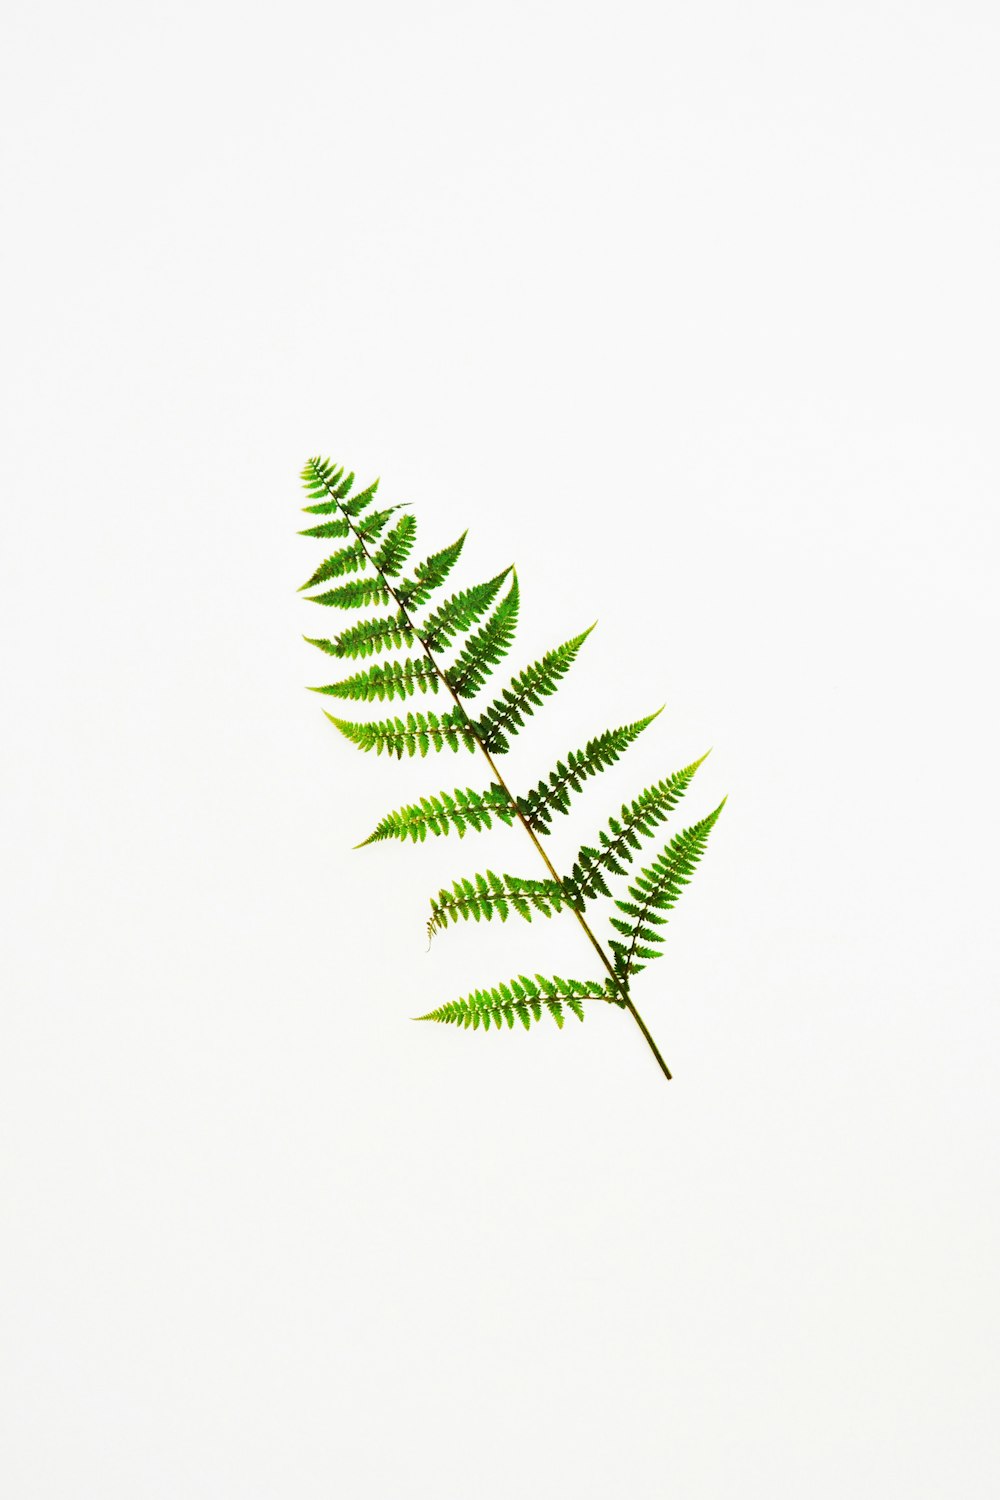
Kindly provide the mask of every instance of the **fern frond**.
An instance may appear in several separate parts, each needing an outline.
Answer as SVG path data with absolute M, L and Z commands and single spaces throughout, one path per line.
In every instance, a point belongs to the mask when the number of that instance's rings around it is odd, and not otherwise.
M 610 939 L 609 946 L 615 955 L 615 970 L 624 982 L 645 967 L 645 962 L 661 956 L 658 945 L 664 943 L 661 929 L 669 920 L 662 914 L 673 908 L 704 852 L 709 835 L 724 806 L 725 799 L 705 818 L 675 836 L 654 863 L 643 869 L 628 890 L 630 901 L 616 901 L 615 906 L 631 920 L 626 922 L 616 916 L 610 919 L 612 926 L 626 940 Z
M 547 1011 L 561 1030 L 564 1024 L 564 1004 L 583 1022 L 584 1016 L 582 1001 L 587 999 L 608 1001 L 614 998 L 609 982 L 572 980 L 536 975 L 532 978 L 522 975 L 496 987 L 474 991 L 468 996 L 449 1002 L 416 1019 L 488 1030 L 492 1023 L 499 1031 L 503 1020 L 512 1029 L 516 1018 L 527 1029 Z
M 365 541 L 373 540 L 380 536 L 390 518 L 404 507 L 395 505 L 367 515 L 356 527 L 358 537 Z
M 308 537 L 328 539 L 343 538 L 349 535 L 351 529 L 350 524 L 345 518 L 326 522 L 314 527 L 302 530 L 297 534 Z
M 623 804 L 620 818 L 610 818 L 607 831 L 601 830 L 598 836 L 599 848 L 583 845 L 569 875 L 562 879 L 568 902 L 578 910 L 584 910 L 585 902 L 599 894 L 610 896 L 605 874 L 623 874 L 641 846 L 640 836 L 649 836 L 677 805 L 706 756 L 702 756 L 697 761 L 646 789 L 630 804 Z
M 587 630 L 547 653 L 543 658 L 513 678 L 509 685 L 479 719 L 477 728 L 485 748 L 490 752 L 505 753 L 509 750 L 509 737 L 514 737 L 525 721 L 542 704 L 543 698 L 554 693 L 575 659 L 583 643 L 594 628 L 593 624 Z
M 331 578 L 343 576 L 348 573 L 363 572 L 368 564 L 368 558 L 362 543 L 358 541 L 348 547 L 341 549 L 327 558 L 301 587 L 300 591 L 314 586 Z
M 466 530 L 456 542 L 425 559 L 415 567 L 413 578 L 402 581 L 397 590 L 403 604 L 417 608 L 427 602 L 433 592 L 442 586 L 462 551 L 467 534 Z
M 417 523 L 415 517 L 410 513 L 406 513 L 398 522 L 384 540 L 381 547 L 374 557 L 373 562 L 376 569 L 387 576 L 396 576 L 400 574 L 403 566 L 415 543 Z
M 305 595 L 306 602 L 312 602 L 328 607 L 335 607 L 345 609 L 365 607 L 373 605 L 387 605 L 392 597 L 379 575 L 371 575 L 354 580 L 318 595 Z
M 304 637 L 307 642 L 316 646 L 327 654 L 339 658 L 363 658 L 394 647 L 412 646 L 415 638 L 414 633 L 403 615 L 399 613 L 362 622 L 346 629 L 332 640 Z
M 611 766 L 645 728 L 659 715 L 661 709 L 638 721 L 604 733 L 589 741 L 583 751 L 571 751 L 538 786 L 524 797 L 517 797 L 518 806 L 530 828 L 547 834 L 554 811 L 568 813 L 571 791 L 579 792 L 583 781 Z
M 451 890 L 443 889 L 431 901 L 431 915 L 427 924 L 429 936 L 460 919 L 489 920 L 496 914 L 504 923 L 512 909 L 526 920 L 531 921 L 533 910 L 548 918 L 562 909 L 565 897 L 559 884 L 551 880 L 533 880 L 487 870 L 484 874 L 476 874 L 473 879 L 463 878 L 455 881 Z
M 514 822 L 515 807 L 505 790 L 494 784 L 484 794 L 468 789 L 422 798 L 419 804 L 411 804 L 389 814 L 381 820 L 372 834 L 356 847 L 361 847 L 390 838 L 423 842 L 429 831 L 436 836 L 446 835 L 453 828 L 461 839 L 469 828 L 478 831 L 491 828 L 493 816 L 509 827 Z
M 422 625 L 421 632 L 429 648 L 433 650 L 443 650 L 451 640 L 467 631 L 489 608 L 504 581 L 513 569 L 507 568 L 490 580 L 465 590 L 453 596 L 435 610 Z
M 515 570 L 510 589 L 484 626 L 469 639 L 460 655 L 444 674 L 453 691 L 461 697 L 472 697 L 476 695 L 493 669 L 508 652 L 513 641 L 517 623 L 519 603 L 519 586 Z
M 416 691 L 437 693 L 439 689 L 439 677 L 432 663 L 426 658 L 409 658 L 403 662 L 394 662 L 384 665 L 375 665 L 343 681 L 310 689 L 312 691 L 354 701 L 373 701 L 412 696 Z
M 471 752 L 475 750 L 477 742 L 467 717 L 456 709 L 440 716 L 433 713 L 408 713 L 405 721 L 397 717 L 388 720 L 364 722 L 345 721 L 327 713 L 327 717 L 347 739 L 365 751 L 386 752 L 402 758 L 403 754 L 426 756 L 429 750 L 441 751 L 446 746 L 456 752 L 462 745 Z
M 379 481 L 375 480 L 368 488 L 359 492 L 350 500 L 346 499 L 353 485 L 354 477 L 353 471 L 344 477 L 343 467 L 336 468 L 328 460 L 311 459 L 302 472 L 302 477 L 307 493 L 316 501 L 321 495 L 327 498 L 303 508 L 306 512 L 320 514 L 343 512 L 351 516 L 359 514 L 369 505 L 377 490 Z

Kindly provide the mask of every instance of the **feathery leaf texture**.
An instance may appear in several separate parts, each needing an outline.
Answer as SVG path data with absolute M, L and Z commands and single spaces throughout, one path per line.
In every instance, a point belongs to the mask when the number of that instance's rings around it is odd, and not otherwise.
M 469 996 L 448 1002 L 417 1019 L 488 1030 L 491 1024 L 499 1031 L 503 1020 L 512 1029 L 516 1018 L 527 1029 L 547 1011 L 561 1030 L 564 1024 L 564 1006 L 570 1009 L 582 1022 L 584 1018 L 583 999 L 614 1000 L 615 996 L 608 982 L 571 980 L 535 975 L 533 979 L 523 975 L 495 987 L 473 991 Z
M 390 604 L 391 595 L 380 576 L 375 575 L 355 579 L 319 595 L 306 595 L 307 601 L 330 607 L 348 609 Z
M 402 612 L 394 615 L 372 619 L 347 628 L 332 640 L 304 637 L 307 642 L 316 646 L 328 654 L 340 658 L 361 658 L 380 653 L 383 649 L 411 647 L 415 640 L 414 632 Z
M 560 681 L 574 661 L 583 643 L 594 628 L 593 624 L 587 630 L 547 653 L 543 658 L 513 678 L 509 685 L 479 719 L 476 729 L 487 751 L 503 754 L 509 750 L 509 739 L 515 736 L 526 720 L 542 703 L 544 697 L 554 694 Z
M 463 650 L 445 674 L 448 684 L 457 695 L 468 698 L 476 695 L 493 669 L 509 651 L 516 628 L 519 605 L 519 587 L 515 570 L 510 589 L 484 626 L 468 639 Z
M 469 828 L 478 831 L 491 828 L 493 817 L 510 827 L 516 815 L 516 809 L 505 789 L 494 784 L 485 792 L 479 793 L 472 789 L 456 789 L 452 795 L 445 791 L 435 796 L 422 798 L 420 803 L 407 805 L 385 816 L 370 835 L 356 848 L 391 838 L 419 842 L 426 840 L 427 832 L 443 837 L 453 829 L 462 839 Z
M 427 558 L 415 567 L 413 579 L 401 580 L 397 592 L 404 605 L 415 608 L 421 607 L 446 580 L 449 573 L 461 554 L 467 534 L 465 531 L 454 543 Z
M 658 715 L 662 709 L 631 724 L 607 731 L 589 741 L 583 751 L 571 751 L 537 787 L 525 796 L 517 799 L 519 808 L 531 828 L 544 833 L 550 832 L 553 811 L 569 813 L 569 791 L 580 792 L 583 781 L 610 767 Z
M 699 760 L 646 789 L 630 804 L 622 805 L 620 819 L 610 818 L 607 833 L 603 829 L 598 836 L 599 848 L 583 845 L 569 875 L 562 880 L 568 902 L 583 911 L 586 901 L 598 895 L 612 896 L 606 878 L 607 873 L 624 874 L 636 851 L 641 848 L 640 836 L 649 836 L 679 802 L 697 770 L 707 757 L 707 752 Z
M 438 693 L 439 679 L 431 663 L 424 658 L 409 658 L 405 661 L 373 666 L 340 682 L 310 689 L 316 692 L 354 701 L 383 701 L 397 697 L 401 699 L 411 696 L 417 691 Z
M 650 944 L 662 945 L 664 938 L 660 929 L 669 920 L 661 914 L 673 908 L 705 850 L 709 835 L 722 810 L 725 799 L 712 813 L 673 838 L 656 861 L 642 870 L 628 890 L 630 901 L 615 900 L 615 906 L 632 920 L 626 922 L 612 915 L 610 925 L 627 940 L 611 939 L 609 944 L 615 956 L 615 970 L 626 982 L 631 975 L 641 972 L 645 965 L 641 960 L 650 960 L 661 956 L 658 948 L 652 948 Z
M 369 562 L 362 542 L 358 541 L 350 546 L 339 550 L 324 561 L 301 587 L 302 591 L 329 579 L 364 570 Z
M 422 625 L 421 634 L 428 648 L 433 651 L 444 650 L 449 642 L 467 631 L 488 610 L 505 579 L 512 570 L 508 568 L 488 581 L 474 586 L 453 596 L 435 610 Z
M 402 759 L 403 754 L 426 756 L 429 750 L 439 751 L 447 747 L 456 752 L 462 745 L 472 753 L 477 743 L 468 720 L 461 711 L 452 711 L 439 716 L 431 712 L 409 712 L 405 721 L 397 717 L 383 721 L 359 722 L 343 720 L 327 713 L 327 717 L 347 739 L 366 751 L 374 750 L 378 755 L 385 751 Z
M 460 919 L 491 920 L 495 914 L 504 923 L 512 910 L 530 922 L 535 911 L 548 918 L 563 908 L 565 898 L 561 885 L 551 880 L 528 879 L 507 874 L 499 875 L 489 869 L 485 874 L 476 874 L 472 879 L 464 878 L 455 881 L 451 890 L 442 889 L 431 901 L 431 915 L 428 921 L 429 936 Z
M 299 533 L 314 540 L 346 543 L 318 564 L 302 591 L 342 577 L 345 581 L 320 593 L 302 593 L 309 602 L 340 609 L 386 611 L 357 621 L 330 638 L 304 638 L 329 657 L 360 660 L 403 648 L 413 653 L 401 659 L 373 663 L 311 691 L 356 703 L 384 702 L 430 693 L 447 697 L 446 709 L 362 722 L 325 714 L 342 735 L 361 749 L 402 759 L 449 749 L 483 753 L 493 775 L 485 791 L 466 787 L 422 797 L 386 814 L 357 848 L 391 840 L 420 843 L 429 838 L 519 826 L 546 868 L 535 878 L 486 870 L 443 887 L 431 900 L 428 935 L 460 922 L 570 913 L 589 941 L 588 954 L 603 972 L 583 980 L 524 975 L 443 1003 L 419 1019 L 484 1030 L 521 1023 L 527 1030 L 547 1012 L 561 1029 L 568 1009 L 583 1020 L 585 1001 L 601 1001 L 631 1013 L 667 1079 L 669 1070 L 631 998 L 631 982 L 659 952 L 668 916 L 701 857 L 723 806 L 671 838 L 657 859 L 634 875 L 623 899 L 616 899 L 613 881 L 627 875 L 643 844 L 677 807 L 705 756 L 646 788 L 579 850 L 568 875 L 559 876 L 539 837 L 551 833 L 556 813 L 566 814 L 586 781 L 613 765 L 661 711 L 597 735 L 580 750 L 570 750 L 535 787 L 519 795 L 509 787 L 493 756 L 505 755 L 528 719 L 557 691 L 594 626 L 567 640 L 515 675 L 477 718 L 465 708 L 511 650 L 519 617 L 519 582 L 513 566 L 444 599 L 420 618 L 461 558 L 467 534 L 426 557 L 403 576 L 416 542 L 417 520 L 405 505 L 371 508 L 380 481 L 355 492 L 353 471 L 316 456 L 301 471 L 308 501 L 304 511 L 327 518 Z M 583 914 L 598 897 L 613 901 L 612 936 L 603 944 Z M 439 658 L 455 651 L 449 665 Z
M 416 536 L 416 519 L 411 513 L 407 513 L 397 523 L 386 537 L 373 560 L 373 565 L 381 574 L 391 577 L 399 575 L 406 560 L 414 545 Z

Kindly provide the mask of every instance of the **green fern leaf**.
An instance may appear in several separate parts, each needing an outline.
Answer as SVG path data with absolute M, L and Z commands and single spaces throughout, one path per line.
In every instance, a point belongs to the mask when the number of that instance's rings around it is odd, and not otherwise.
M 429 831 L 436 836 L 445 836 L 453 828 L 461 839 L 469 828 L 478 831 L 491 828 L 493 816 L 509 827 L 515 819 L 515 808 L 508 794 L 494 783 L 484 794 L 468 789 L 422 798 L 419 804 L 405 806 L 383 818 L 372 833 L 358 847 L 392 838 L 422 843 Z
M 408 647 L 413 646 L 415 635 L 402 613 L 365 621 L 346 629 L 332 640 L 305 637 L 304 639 L 330 655 L 339 658 L 363 658 L 391 648 Z
M 620 819 L 611 818 L 607 829 L 598 835 L 599 848 L 583 845 L 569 875 L 563 878 L 563 886 L 569 903 L 582 912 L 587 901 L 598 895 L 611 896 L 606 880 L 606 874 L 623 874 L 641 846 L 641 837 L 649 836 L 677 805 L 706 756 L 702 756 L 697 761 L 646 789 L 630 804 L 623 804 Z
M 609 985 L 598 981 L 563 980 L 557 976 L 550 978 L 540 975 L 531 978 L 522 975 L 496 987 L 476 990 L 466 997 L 449 1002 L 416 1019 L 487 1030 L 493 1025 L 499 1031 L 504 1020 L 511 1029 L 518 1019 L 527 1030 L 547 1012 L 561 1029 L 564 1024 L 564 1004 L 582 1021 L 584 1017 L 583 999 L 610 1001 Z
M 560 760 L 547 779 L 543 779 L 526 797 L 517 797 L 518 806 L 528 825 L 535 831 L 549 833 L 553 812 L 569 813 L 570 791 L 579 792 L 583 781 L 611 766 L 645 728 L 657 717 L 662 709 L 638 721 L 604 733 L 588 742 L 584 750 L 570 752 L 564 761 Z
M 442 889 L 431 901 L 431 915 L 428 921 L 428 936 L 461 919 L 490 920 L 495 914 L 504 923 L 512 909 L 526 920 L 531 921 L 533 911 L 548 917 L 561 910 L 565 899 L 560 885 L 552 880 L 534 880 L 506 874 L 501 876 L 488 869 L 485 874 L 477 874 L 471 879 L 465 878 L 455 881 L 451 890 Z
M 507 568 L 493 578 L 453 596 L 431 614 L 421 628 L 422 637 L 431 650 L 443 650 L 451 640 L 464 633 L 488 610 L 505 579 L 513 569 Z
M 433 665 L 425 658 L 410 658 L 406 661 L 374 666 L 343 681 L 310 689 L 316 692 L 354 701 L 380 701 L 397 697 L 401 699 L 411 696 L 418 691 L 437 693 L 439 689 L 439 677 Z
M 309 461 L 302 473 L 303 480 L 307 493 L 315 500 L 322 495 L 327 498 L 303 508 L 309 513 L 326 514 L 341 512 L 356 516 L 370 503 L 378 487 L 378 480 L 348 501 L 345 497 L 350 493 L 354 479 L 353 472 L 344 477 L 343 467 L 335 468 L 328 460 L 314 459 Z
M 462 551 L 467 534 L 466 531 L 456 542 L 429 557 L 416 566 L 413 578 L 401 582 L 397 589 L 400 599 L 405 605 L 417 608 L 427 602 L 433 592 L 442 586 Z
M 403 507 L 395 505 L 385 509 L 371 513 L 359 523 L 356 529 L 358 537 L 365 541 L 373 540 L 380 536 L 390 518 Z M 351 526 L 349 521 L 344 523 Z
M 543 658 L 516 676 L 478 721 L 478 732 L 486 750 L 496 753 L 507 753 L 510 741 L 547 695 L 553 694 L 574 661 L 583 643 L 594 628 L 593 624 L 584 632 L 547 653 Z
M 515 570 L 510 589 L 485 625 L 470 638 L 462 652 L 445 674 L 448 684 L 459 697 L 472 697 L 476 695 L 493 669 L 509 651 L 516 629 L 519 604 L 519 587 Z
M 306 601 L 319 604 L 323 606 L 346 609 L 390 604 L 391 595 L 381 578 L 376 575 L 354 580 L 318 595 L 304 595 Z
M 299 535 L 316 538 L 330 539 L 347 537 L 350 533 L 350 524 L 345 518 L 326 522 L 314 527 L 300 531 Z
M 414 515 L 406 513 L 387 536 L 373 560 L 376 569 L 387 576 L 398 576 L 415 542 L 417 524 Z
M 615 901 L 615 906 L 629 918 L 628 922 L 612 916 L 611 924 L 626 940 L 611 939 L 609 945 L 614 954 L 616 971 L 624 982 L 645 968 L 644 962 L 660 956 L 663 935 L 660 929 L 669 921 L 662 913 L 672 910 L 704 852 L 710 833 L 724 806 L 724 798 L 717 808 L 705 818 L 675 836 L 653 864 L 643 869 L 628 890 L 630 901 Z
M 331 578 L 343 576 L 344 574 L 364 571 L 368 563 L 368 558 L 362 543 L 358 541 L 348 547 L 341 549 L 326 559 L 299 590 L 312 587 Z
M 347 739 L 365 751 L 386 752 L 401 759 L 403 754 L 424 756 L 431 750 L 439 751 L 447 747 L 457 752 L 462 745 L 472 753 L 477 743 L 468 720 L 461 711 L 451 711 L 439 717 L 433 713 L 408 713 L 405 721 L 397 717 L 389 720 L 365 722 L 345 721 L 327 713 L 327 717 Z

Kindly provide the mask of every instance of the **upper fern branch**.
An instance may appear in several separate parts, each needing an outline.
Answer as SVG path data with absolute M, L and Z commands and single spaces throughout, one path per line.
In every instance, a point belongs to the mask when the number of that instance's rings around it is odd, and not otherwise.
M 424 840 L 429 832 L 437 836 L 447 835 L 453 828 L 461 839 L 469 828 L 478 831 L 491 828 L 493 816 L 510 827 L 517 812 L 508 792 L 498 785 L 493 785 L 485 792 L 456 789 L 454 794 L 443 792 L 436 796 L 422 798 L 419 804 L 407 805 L 383 818 L 372 833 L 358 847 L 391 838 L 416 842 Z
M 574 661 L 583 643 L 594 628 L 593 624 L 585 631 L 547 653 L 543 658 L 513 678 L 509 685 L 479 719 L 477 729 L 485 748 L 493 753 L 505 753 L 509 748 L 509 739 L 515 736 L 527 717 L 531 716 L 546 696 L 552 695 Z
M 526 920 L 531 921 L 533 911 L 549 917 L 562 908 L 565 898 L 560 885 L 555 881 L 527 879 L 509 874 L 499 875 L 489 869 L 485 874 L 476 874 L 473 879 L 463 878 L 454 882 L 451 890 L 442 889 L 431 901 L 431 915 L 427 923 L 429 936 L 460 919 L 491 920 L 495 914 L 504 923 L 512 909 Z
M 569 813 L 570 791 L 579 792 L 583 781 L 611 766 L 662 710 L 658 710 L 638 721 L 604 733 L 589 741 L 583 751 L 571 751 L 538 786 L 524 797 L 517 797 L 518 806 L 530 828 L 548 833 L 554 811 Z
M 610 917 L 611 924 L 626 940 L 611 939 L 609 945 L 614 953 L 616 971 L 625 982 L 644 968 L 645 962 L 660 956 L 659 948 L 649 947 L 653 944 L 662 945 L 664 938 L 660 930 L 669 920 L 661 914 L 673 908 L 705 850 L 709 835 L 724 807 L 724 798 L 717 808 L 704 819 L 675 836 L 654 863 L 642 871 L 628 890 L 630 901 L 615 901 L 616 907 L 632 920 L 627 922 L 617 917 Z
M 635 852 L 641 847 L 640 836 L 649 836 L 677 805 L 706 756 L 643 791 L 633 802 L 622 806 L 620 819 L 610 818 L 607 832 L 602 829 L 598 837 L 600 848 L 583 845 L 569 875 L 564 878 L 563 884 L 568 900 L 580 909 L 597 894 L 611 896 L 605 877 L 606 873 L 624 874 L 626 865 L 633 860 Z
M 475 696 L 493 669 L 509 651 L 516 628 L 519 605 L 519 586 L 515 571 L 510 589 L 485 625 L 467 641 L 465 648 L 445 674 L 446 679 L 455 694 L 466 698 Z
M 516 1018 L 528 1029 L 547 1011 L 561 1030 L 564 1023 L 563 1006 L 569 1007 L 581 1022 L 584 1018 L 583 999 L 614 1001 L 618 999 L 609 983 L 591 980 L 583 981 L 536 975 L 533 979 L 522 975 L 496 987 L 475 991 L 466 997 L 447 1003 L 416 1019 L 487 1029 L 493 1024 L 499 1031 L 503 1019 L 511 1029 Z
M 365 751 L 375 750 L 378 755 L 385 751 L 402 759 L 403 754 L 426 756 L 429 750 L 442 751 L 446 746 L 456 752 L 462 745 L 471 752 L 475 750 L 477 742 L 467 719 L 459 711 L 439 715 L 432 713 L 408 713 L 405 721 L 397 717 L 383 721 L 359 722 L 343 720 L 327 713 L 327 717 L 345 737 Z

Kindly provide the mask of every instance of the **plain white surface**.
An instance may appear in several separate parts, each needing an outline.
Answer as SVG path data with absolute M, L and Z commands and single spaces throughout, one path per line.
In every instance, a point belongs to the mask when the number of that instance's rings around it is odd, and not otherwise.
M 3 640 L 2 1487 L 12 1500 L 605 1498 L 997 1495 L 996 545 L 1000 23 L 993 4 L 820 3 L 814 5 L 14 6 L 0 63 L 4 140 Z M 303 686 L 331 675 L 300 636 L 329 622 L 295 595 L 317 554 L 297 535 L 300 464 L 328 450 L 417 507 L 425 552 L 470 526 L 462 585 L 516 559 L 525 602 L 512 668 L 601 617 L 566 686 L 523 734 L 508 766 L 522 785 L 591 733 L 667 702 L 667 712 L 561 825 L 551 847 L 564 861 L 625 797 L 714 744 L 686 806 L 692 816 L 731 798 L 640 1002 L 677 1076 L 667 1087 L 626 1016 L 486 1037 L 409 1024 L 417 1010 L 525 966 L 589 973 L 586 947 L 571 922 L 453 930 L 425 953 L 426 896 L 445 879 L 489 865 L 535 874 L 518 834 L 349 851 L 381 813 L 426 790 L 486 783 L 471 758 L 392 764 L 363 757 L 336 736 Z

